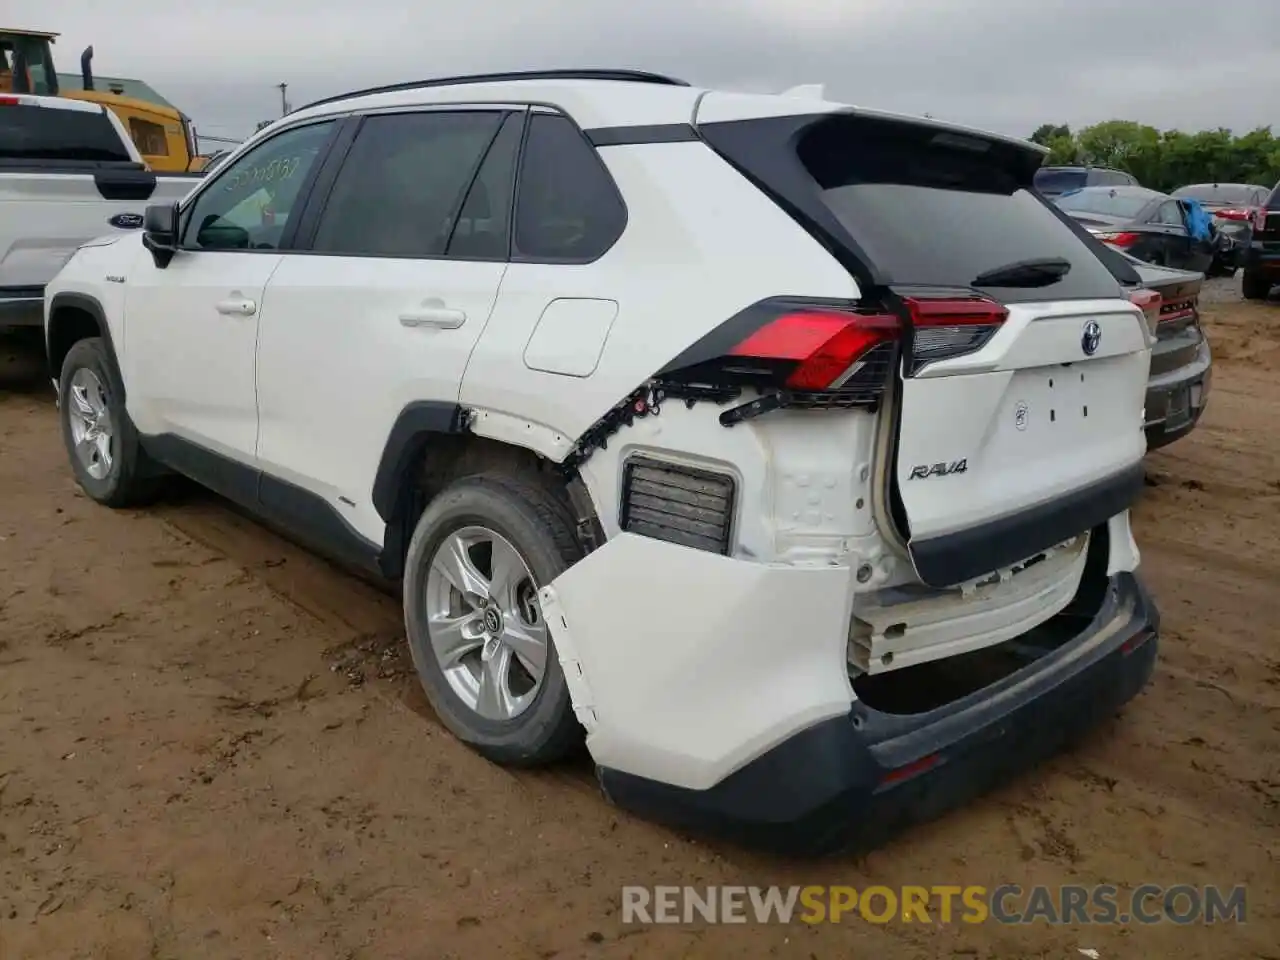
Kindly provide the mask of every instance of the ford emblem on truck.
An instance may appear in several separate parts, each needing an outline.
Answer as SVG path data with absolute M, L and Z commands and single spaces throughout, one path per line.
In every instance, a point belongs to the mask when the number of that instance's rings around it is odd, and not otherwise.
M 142 214 L 132 213 L 119 213 L 109 218 L 108 223 L 112 226 L 121 229 L 137 229 L 142 227 L 144 221 Z

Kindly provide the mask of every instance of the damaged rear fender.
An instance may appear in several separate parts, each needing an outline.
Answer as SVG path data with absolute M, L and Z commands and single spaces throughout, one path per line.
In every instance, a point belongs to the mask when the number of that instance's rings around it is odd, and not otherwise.
M 541 599 L 577 713 L 587 731 L 587 745 L 597 765 L 693 789 L 707 789 L 760 753 L 815 723 L 848 713 L 854 697 L 846 671 L 852 576 L 849 566 L 801 566 L 750 562 L 622 532 L 542 589 Z

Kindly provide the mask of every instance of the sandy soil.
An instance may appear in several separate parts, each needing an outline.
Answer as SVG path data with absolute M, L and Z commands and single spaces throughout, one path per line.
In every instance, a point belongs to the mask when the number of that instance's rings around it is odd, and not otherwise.
M 811 865 L 779 862 L 683 838 L 615 811 L 599 796 L 586 766 L 517 776 L 489 765 L 452 740 L 434 721 L 409 670 L 397 603 L 302 552 L 196 490 L 145 513 L 111 513 L 78 494 L 66 465 L 47 382 L 30 352 L 0 349 L 0 958 L 258 958 L 530 957 L 1073 958 L 1092 948 L 1102 957 L 1280 958 L 1280 432 L 1280 304 L 1244 304 L 1227 290 L 1207 316 L 1217 360 L 1210 412 L 1193 436 L 1150 458 L 1150 485 L 1136 517 L 1145 570 L 1166 616 L 1162 660 L 1149 690 L 1079 748 L 957 813 L 861 860 Z M 1001 883 L 1249 884 L 1249 922 L 1242 927 L 872 926 L 855 919 L 836 926 L 623 927 L 619 913 L 622 884 Z

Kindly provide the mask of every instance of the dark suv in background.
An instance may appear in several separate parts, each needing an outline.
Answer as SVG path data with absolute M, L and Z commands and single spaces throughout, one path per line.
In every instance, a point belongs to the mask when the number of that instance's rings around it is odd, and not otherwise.
M 1274 284 L 1280 283 L 1280 182 L 1269 195 L 1263 208 L 1258 211 L 1253 226 L 1252 237 L 1242 257 L 1243 272 L 1242 291 L 1246 299 L 1265 300 Z
M 1086 166 L 1047 166 L 1039 168 L 1034 177 L 1033 186 L 1042 196 L 1055 197 L 1084 187 L 1103 186 L 1140 186 L 1138 180 L 1130 174 L 1110 168 Z

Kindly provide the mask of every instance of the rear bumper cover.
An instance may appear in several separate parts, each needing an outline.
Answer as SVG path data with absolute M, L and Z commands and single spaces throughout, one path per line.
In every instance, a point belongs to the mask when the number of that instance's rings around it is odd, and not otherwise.
M 787 739 L 707 790 L 690 790 L 598 766 L 601 787 L 612 802 L 645 818 L 786 855 L 816 856 L 876 847 L 901 829 L 954 808 L 1015 772 L 1052 754 L 1134 697 L 1149 680 L 1157 654 L 1159 618 L 1154 604 L 1136 574 L 1119 573 L 1109 579 L 1099 612 L 1074 639 L 1014 674 L 953 704 L 919 715 L 893 716 L 855 702 L 849 715 L 825 720 Z
M 1145 428 L 1149 450 L 1158 449 L 1186 435 L 1194 429 L 1207 405 L 1211 384 L 1211 354 L 1208 342 L 1202 338 L 1192 361 L 1172 370 L 1150 377 L 1145 404 Z

